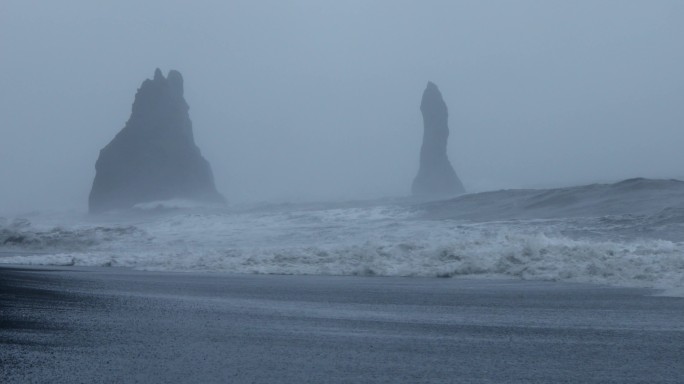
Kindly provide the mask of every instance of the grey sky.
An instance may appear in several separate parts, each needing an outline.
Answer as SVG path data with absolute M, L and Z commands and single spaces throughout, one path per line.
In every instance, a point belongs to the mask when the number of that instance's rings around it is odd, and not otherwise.
M 55 207 L 85 209 L 98 152 L 121 129 L 128 118 L 136 89 L 157 67 L 182 71 L 197 144 L 213 167 L 217 186 L 231 202 L 358 198 L 407 195 L 416 172 L 422 131 L 419 102 L 428 79 L 439 85 L 450 111 L 450 160 L 468 190 L 566 185 L 635 177 L 684 178 L 684 1 L 367 1 L 48 1 L 2 0 L 0 8 L 0 212 Z

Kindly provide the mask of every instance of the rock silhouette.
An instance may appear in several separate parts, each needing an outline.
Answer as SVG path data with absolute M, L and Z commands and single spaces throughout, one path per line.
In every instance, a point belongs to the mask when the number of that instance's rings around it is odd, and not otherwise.
M 136 204 L 171 199 L 184 199 L 212 203 L 221 203 L 225 200 L 216 190 L 210 165 L 202 156 L 194 141 L 192 126 L 188 113 L 189 107 L 183 96 L 183 79 L 179 71 L 171 70 L 166 79 L 157 68 L 153 79 L 145 80 L 137 92 L 132 108 L 132 114 L 122 130 L 101 150 L 95 166 L 96 172 L 89 198 L 89 209 L 91 213 L 130 208 Z
M 412 186 L 412 192 L 414 196 L 424 198 L 443 198 L 457 195 L 465 192 L 463 185 L 454 170 L 447 156 L 447 143 L 449 134 L 448 121 L 448 112 L 447 107 L 437 86 L 429 81 L 423 94 L 420 108 L 423 116 L 424 130 L 423 141 L 420 154 L 420 167 Z

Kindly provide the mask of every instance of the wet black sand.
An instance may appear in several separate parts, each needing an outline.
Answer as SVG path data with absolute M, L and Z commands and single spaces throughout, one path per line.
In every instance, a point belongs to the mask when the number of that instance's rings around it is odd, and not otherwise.
M 571 284 L 493 280 L 311 276 L 274 276 L 138 272 L 113 268 L 69 268 L 46 269 L 28 268 L 0 268 L 0 383 L 45 382 L 229 382 L 233 383 L 272 382 L 322 382 L 607 383 L 684 383 L 684 299 L 653 296 L 654 291 Z

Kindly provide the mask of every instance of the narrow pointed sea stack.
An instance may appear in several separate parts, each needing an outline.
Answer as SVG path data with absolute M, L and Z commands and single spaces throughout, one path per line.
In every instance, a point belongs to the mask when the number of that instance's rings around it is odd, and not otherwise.
M 434 83 L 429 81 L 422 97 L 421 108 L 424 125 L 424 133 L 420 156 L 420 167 L 412 186 L 412 192 L 414 196 L 424 198 L 443 198 L 457 195 L 465 192 L 463 185 L 454 170 L 447 156 L 447 143 L 449 134 L 448 121 L 448 110 L 440 92 Z
M 96 174 L 89 197 L 89 209 L 91 213 L 130 208 L 139 203 L 173 199 L 184 199 L 212 203 L 221 203 L 225 200 L 216 190 L 210 165 L 202 156 L 194 141 L 192 126 L 188 113 L 189 107 L 183 96 L 183 79 L 178 71 L 172 70 L 165 79 L 160 70 L 156 69 L 154 78 L 145 80 L 138 90 L 133 104 L 131 116 L 124 127 L 107 146 L 102 149 L 95 166 Z

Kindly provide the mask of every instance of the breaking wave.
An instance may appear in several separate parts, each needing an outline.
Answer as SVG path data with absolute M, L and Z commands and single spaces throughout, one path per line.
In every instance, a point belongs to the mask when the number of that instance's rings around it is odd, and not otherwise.
M 151 270 L 178 271 L 215 271 L 237 273 L 464 277 L 507 277 L 660 288 L 674 294 L 684 294 L 684 195 L 679 181 L 645 181 L 640 179 L 604 186 L 591 186 L 542 191 L 505 191 L 464 196 L 453 200 L 419 205 L 404 201 L 393 201 L 328 205 L 282 205 L 216 210 L 187 208 L 150 213 L 99 217 L 0 219 L 0 263 L 44 265 L 109 266 Z M 489 205 L 500 206 L 498 217 Z M 477 207 L 481 208 L 482 216 L 473 215 Z

